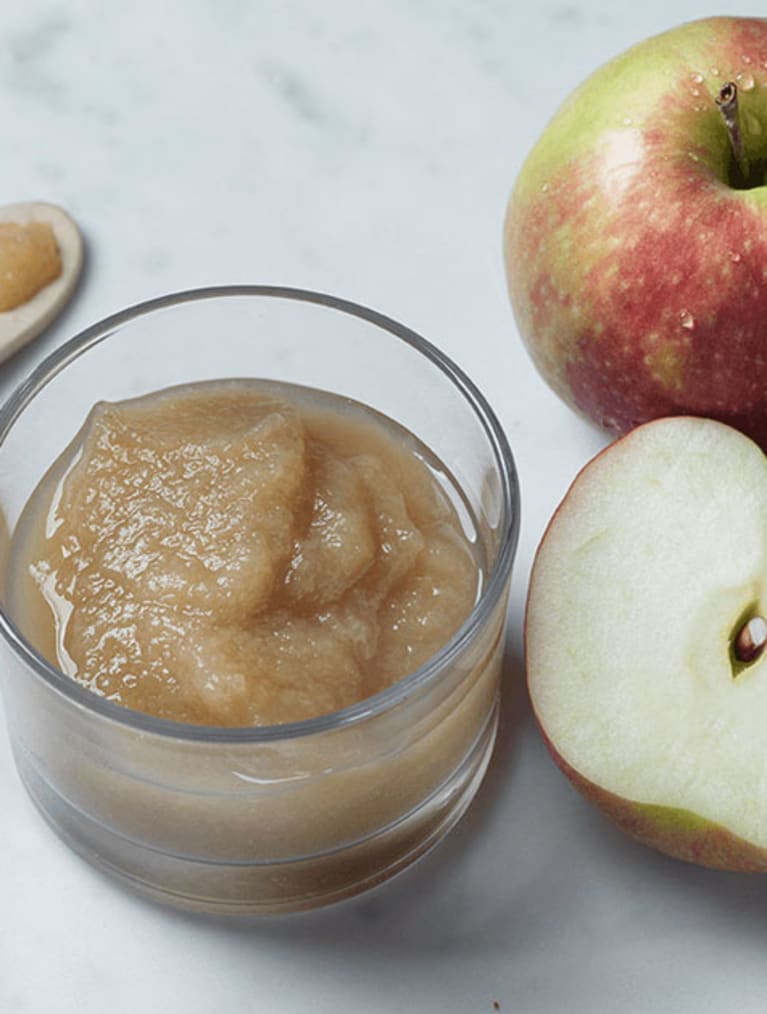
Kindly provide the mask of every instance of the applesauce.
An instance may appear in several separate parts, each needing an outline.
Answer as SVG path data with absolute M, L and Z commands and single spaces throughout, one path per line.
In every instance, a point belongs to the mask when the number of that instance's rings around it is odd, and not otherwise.
M 10 311 L 32 299 L 39 291 L 59 277 L 62 271 L 61 254 L 51 225 L 46 222 L 32 221 L 27 223 L 5 222 L 0 221 L 0 277 L 3 281 L 0 291 L 0 312 Z
M 508 443 L 492 411 L 468 378 L 438 350 L 395 322 L 361 306 L 320 294 L 267 286 L 240 286 L 167 295 L 108 317 L 54 351 L 0 407 L 0 513 L 11 544 L 9 593 L 0 604 L 0 682 L 10 742 L 18 772 L 35 804 L 57 833 L 92 864 L 144 896 L 178 907 L 225 914 L 269 913 L 314 907 L 358 893 L 408 866 L 444 836 L 469 805 L 487 766 L 496 732 L 508 589 L 519 526 L 517 479 Z M 184 722 L 127 705 L 121 678 L 89 686 L 88 653 L 110 626 L 95 614 L 93 632 L 76 628 L 61 599 L 64 528 L 53 529 L 67 497 L 66 524 L 85 517 L 72 483 L 98 416 L 112 428 L 107 405 L 82 425 L 97 402 L 148 410 L 191 390 L 221 395 L 221 377 L 250 377 L 269 377 L 243 393 L 292 405 L 273 433 L 300 422 L 305 441 L 322 443 L 322 454 L 304 453 L 315 493 L 297 495 L 290 540 L 272 536 L 238 542 L 234 531 L 218 570 L 200 565 L 205 553 L 181 558 L 172 534 L 153 570 L 123 556 L 130 518 L 115 513 L 108 538 L 94 536 L 88 574 L 121 570 L 121 598 L 140 587 L 159 606 L 160 644 L 150 645 L 149 662 L 185 664 L 183 692 L 171 693 L 150 669 L 138 682 L 155 680 L 162 708 L 187 710 Z M 285 723 L 241 687 L 260 685 L 253 672 L 240 672 L 254 639 L 275 637 L 263 625 L 287 605 L 308 628 L 330 611 L 331 647 L 354 661 L 331 688 L 324 666 L 315 666 L 318 711 L 355 697 L 353 704 Z M 427 595 L 435 622 L 459 626 L 420 664 L 409 654 L 410 642 L 430 652 L 422 591 L 441 576 L 438 556 L 422 548 L 431 539 L 448 547 L 450 587 L 469 587 L 466 605 L 439 612 L 450 596 Z M 317 490 L 363 489 L 368 511 L 354 511 L 354 494 L 339 513 L 344 531 L 358 533 L 349 561 L 336 560 L 329 528 L 312 525 Z M 403 534 L 402 575 L 389 583 L 374 499 L 392 484 L 399 489 L 392 515 Z M 252 405 L 249 423 L 240 406 L 217 431 L 220 454 L 272 415 Z M 399 624 L 394 607 L 373 609 L 377 597 L 399 603 L 409 582 L 414 595 L 414 634 L 390 643 L 386 625 Z M 203 551 L 205 531 L 192 530 L 197 494 L 170 512 L 175 530 Z M 382 461 L 387 479 L 366 485 L 366 473 L 342 483 L 349 457 Z M 205 485 L 200 472 L 198 492 L 215 509 L 227 506 L 241 477 Z M 224 677 L 219 700 L 201 679 L 191 648 L 209 651 L 209 669 Z M 283 706 L 296 707 L 289 652 L 279 679 Z M 167 452 L 169 431 L 148 427 L 153 461 Z M 296 532 L 316 566 L 299 565 L 292 539 Z M 237 500 L 244 524 L 253 521 L 250 495 Z M 265 724 L 236 725 L 240 706 Z M 168 482 L 149 468 L 140 489 Z M 326 451 L 345 462 L 332 482 Z M 56 568 L 41 571 L 52 545 L 60 550 Z M 129 610 L 115 607 L 116 629 L 128 626 Z M 163 512 L 144 499 L 141 510 L 164 523 Z M 226 634 L 216 642 L 213 601 Z M 56 616 L 71 669 L 56 643 Z M 172 575 L 173 589 L 157 586 L 161 572 Z M 273 582 L 263 579 L 274 555 Z M 107 520 L 96 504 L 91 520 Z M 258 520 L 272 518 L 262 502 Z M 348 636 L 358 623 L 365 637 Z M 176 621 L 186 633 L 172 637 Z
M 228 726 L 265 725 L 299 721 L 342 709 L 377 693 L 422 665 L 452 636 L 474 606 L 480 586 L 476 533 L 463 533 L 446 481 L 447 471 L 403 428 L 350 400 L 295 386 L 244 380 L 187 385 L 124 402 L 97 404 L 75 439 L 33 493 L 17 527 L 10 554 L 7 599 L 20 628 L 41 654 L 84 687 L 123 706 L 175 721 Z

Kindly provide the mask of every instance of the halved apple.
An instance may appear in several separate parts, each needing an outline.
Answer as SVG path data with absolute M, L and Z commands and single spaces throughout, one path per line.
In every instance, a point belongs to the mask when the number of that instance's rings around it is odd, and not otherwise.
M 528 597 L 526 624 L 527 676 L 533 708 L 554 759 L 575 785 L 629 834 L 673 856 L 718 868 L 749 871 L 767 870 L 767 526 L 767 460 L 759 447 L 736 430 L 711 420 L 683 417 L 646 423 L 604 451 L 581 471 L 549 524 L 535 560 Z

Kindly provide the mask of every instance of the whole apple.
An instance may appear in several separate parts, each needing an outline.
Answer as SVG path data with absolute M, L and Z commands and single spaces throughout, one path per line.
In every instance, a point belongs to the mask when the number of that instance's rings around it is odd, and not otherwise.
M 721 17 L 693 22 L 641 43 L 596 72 L 562 106 L 530 154 L 513 189 L 505 223 L 504 248 L 511 300 L 520 332 L 541 374 L 567 403 L 612 432 L 621 433 L 648 419 L 674 414 L 708 415 L 736 426 L 767 446 L 767 20 Z
M 734 870 L 767 871 L 767 753 L 764 729 L 767 701 L 767 461 L 760 448 L 741 433 L 716 421 L 686 417 L 649 422 L 610 446 L 581 471 L 552 520 L 535 557 L 525 618 L 527 679 L 533 708 L 553 758 L 578 788 L 629 834 L 671 855 L 705 865 Z

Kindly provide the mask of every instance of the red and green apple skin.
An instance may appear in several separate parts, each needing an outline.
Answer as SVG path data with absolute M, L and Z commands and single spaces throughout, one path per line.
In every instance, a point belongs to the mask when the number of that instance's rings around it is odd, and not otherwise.
M 624 799 L 584 777 L 559 754 L 539 723 L 539 730 L 551 756 L 557 766 L 580 793 L 616 825 L 623 832 L 640 843 L 670 856 L 694 864 L 730 872 L 767 873 L 767 851 L 735 834 L 719 824 L 684 809 Z
M 732 187 L 734 156 L 716 98 L 727 81 L 738 85 L 739 119 L 744 147 L 756 179 L 767 166 L 767 20 L 721 17 L 692 22 L 641 43 L 597 71 L 562 106 L 526 160 L 511 195 L 504 228 L 504 249 L 511 300 L 520 333 L 542 375 L 566 403 L 612 432 L 621 433 L 648 419 L 674 414 L 706 415 L 737 426 L 767 448 L 767 186 Z

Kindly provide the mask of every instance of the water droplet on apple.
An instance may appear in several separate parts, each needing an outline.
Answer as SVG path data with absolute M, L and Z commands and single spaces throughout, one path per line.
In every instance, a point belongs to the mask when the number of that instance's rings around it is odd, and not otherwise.
M 700 90 L 701 89 L 693 88 L 691 92 L 691 94 L 695 97 L 699 97 L 701 93 Z
M 679 315 L 681 324 L 682 327 L 688 330 L 692 330 L 696 324 L 693 316 L 688 310 L 682 310 Z
M 736 251 L 730 251 L 729 256 L 730 260 L 735 263 L 739 263 L 741 260 L 741 254 Z
M 691 74 L 691 79 L 694 83 L 699 84 L 703 83 L 704 79 L 704 75 L 698 73 Z
M 715 76 L 718 76 L 720 72 L 718 68 L 712 66 L 710 69 L 710 73 Z
M 623 120 L 623 124 L 627 126 L 631 125 L 633 121 L 630 117 L 625 117 Z
M 540 188 L 541 192 L 545 193 L 548 192 L 549 188 L 549 184 L 547 183 L 543 183 Z
M 742 62 L 747 65 L 751 64 L 752 60 L 750 56 L 744 54 L 743 56 L 742 54 Z
M 749 91 L 753 89 L 755 85 L 755 81 L 753 75 L 749 74 L 740 74 L 736 76 L 739 80 L 740 87 L 742 91 Z

